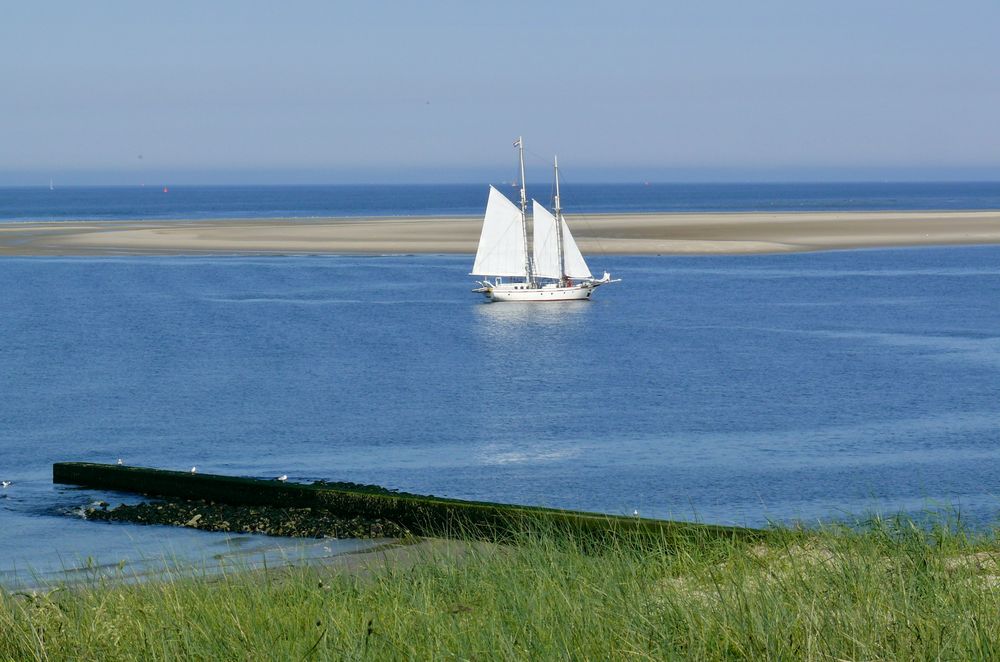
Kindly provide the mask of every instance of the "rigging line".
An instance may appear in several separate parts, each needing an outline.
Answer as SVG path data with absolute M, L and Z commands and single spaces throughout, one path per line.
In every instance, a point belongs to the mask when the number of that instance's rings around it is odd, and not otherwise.
M 540 154 L 531 149 L 525 148 L 524 150 L 525 154 L 533 159 L 538 164 L 547 167 L 551 167 L 551 162 L 548 157 Z M 550 185 L 550 191 L 547 202 L 548 202 L 550 207 L 554 207 L 555 187 L 554 177 L 553 175 Z
M 525 153 L 536 160 L 540 163 L 548 163 L 548 157 L 542 155 L 530 149 L 525 148 Z
M 527 148 L 522 148 L 526 157 L 526 165 L 533 164 L 544 164 L 548 163 L 547 158 L 531 149 Z M 516 152 L 515 151 L 514 162 L 515 172 L 517 173 L 514 180 L 518 180 L 520 176 L 520 163 Z M 525 182 L 517 182 L 523 187 L 525 186 Z M 527 179 L 527 173 L 524 178 Z
M 549 157 L 543 156 L 529 149 L 525 149 L 525 153 L 531 156 L 538 164 L 543 165 L 548 168 L 552 168 L 552 163 Z M 549 198 L 548 201 L 550 205 L 554 204 L 554 193 L 555 189 L 554 182 L 554 176 L 551 181 Z
M 526 159 L 526 164 L 539 165 L 543 165 L 547 167 L 551 166 L 550 158 L 540 154 L 529 148 L 524 148 L 525 157 L 531 157 Z M 515 157 L 515 163 L 519 170 L 519 162 Z
M 589 215 L 573 213 L 573 219 L 581 218 L 591 232 L 592 240 L 597 243 L 600 255 L 607 262 L 608 255 L 604 248 L 599 235 L 594 227 L 590 222 Z M 567 182 L 567 179 L 563 175 L 564 170 L 561 166 L 560 171 L 560 179 L 564 184 L 568 183 L 572 186 L 572 182 Z
M 540 154 L 529 148 L 524 148 L 525 157 L 531 157 L 526 159 L 526 163 L 530 163 L 534 165 L 544 165 L 549 168 L 551 164 L 548 157 Z M 514 185 L 522 188 L 526 188 L 526 182 L 519 181 L 520 177 L 520 166 L 519 159 L 515 152 L 513 159 L 515 172 Z M 554 201 L 554 181 L 550 188 L 549 200 L 550 204 Z M 528 200 L 532 199 L 529 193 Z

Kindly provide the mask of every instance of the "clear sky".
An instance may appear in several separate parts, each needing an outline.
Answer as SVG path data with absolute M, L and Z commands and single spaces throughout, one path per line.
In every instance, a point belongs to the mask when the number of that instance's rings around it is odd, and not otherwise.
M 1000 1 L 888 0 L 521 2 L 440 1 L 412 2 L 92 1 L 6 2 L 0 15 L 0 185 L 48 183 L 131 183 L 165 178 L 177 183 L 355 183 L 499 181 L 513 176 L 513 139 L 524 134 L 531 168 L 541 168 L 554 152 L 574 181 L 685 181 L 875 179 L 1000 179 Z

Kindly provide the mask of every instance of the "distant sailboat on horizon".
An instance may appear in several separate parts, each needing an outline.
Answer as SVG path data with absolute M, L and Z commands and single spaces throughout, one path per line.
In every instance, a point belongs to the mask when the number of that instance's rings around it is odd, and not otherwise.
M 54 184 L 53 179 L 50 178 L 49 186 L 49 190 L 51 191 L 54 190 Z
M 484 294 L 491 301 L 553 302 L 558 301 L 589 300 L 593 290 L 602 285 L 615 282 L 606 270 L 600 279 L 594 278 L 573 237 L 561 211 L 558 160 L 554 160 L 555 176 L 555 214 L 550 212 L 536 200 L 532 200 L 532 249 L 529 253 L 528 238 L 527 198 L 525 188 L 523 139 L 519 137 L 514 144 L 519 150 L 520 174 L 520 209 L 491 185 L 478 249 L 471 274 L 485 277 L 472 292 Z M 518 280 L 504 281 L 504 277 Z

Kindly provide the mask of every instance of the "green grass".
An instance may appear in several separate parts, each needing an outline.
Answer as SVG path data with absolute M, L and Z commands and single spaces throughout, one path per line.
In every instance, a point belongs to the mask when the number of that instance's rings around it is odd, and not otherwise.
M 472 544 L 460 557 L 440 549 L 411 563 L 392 563 L 366 573 L 338 573 L 322 566 L 236 572 L 214 577 L 186 577 L 136 584 L 113 581 L 28 595 L 0 593 L 0 660 L 72 660 L 523 659 L 996 659 L 1000 654 L 1000 548 L 995 534 L 969 534 L 951 521 L 921 528 L 904 519 L 877 520 L 859 528 L 832 526 L 809 531 L 776 528 L 757 541 L 710 536 L 664 539 L 662 546 L 651 545 L 648 537 L 603 539 L 599 545 L 557 532 L 526 532 L 512 545 Z

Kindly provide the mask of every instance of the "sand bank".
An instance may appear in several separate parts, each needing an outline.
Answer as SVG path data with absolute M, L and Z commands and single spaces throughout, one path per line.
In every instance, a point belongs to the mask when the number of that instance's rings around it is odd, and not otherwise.
M 481 225 L 481 218 L 352 218 L 300 219 L 22 223 L 0 224 L 0 255 L 220 254 L 330 253 L 337 254 L 475 253 Z M 790 252 L 872 247 L 1000 243 L 1000 211 L 866 212 L 639 214 L 568 215 L 567 219 L 584 254 L 737 254 Z

